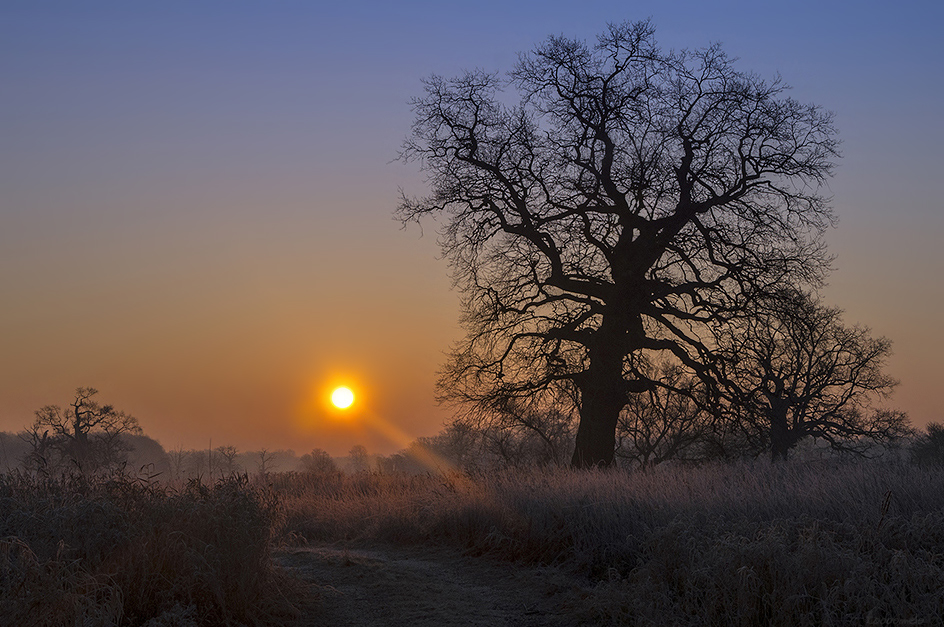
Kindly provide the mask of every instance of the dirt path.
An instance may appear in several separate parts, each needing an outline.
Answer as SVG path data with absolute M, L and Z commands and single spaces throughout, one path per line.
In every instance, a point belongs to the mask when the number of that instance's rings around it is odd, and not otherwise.
M 573 603 L 580 597 L 577 583 L 561 571 L 545 568 L 530 568 L 484 558 L 467 557 L 449 550 L 371 546 L 366 548 L 309 547 L 282 550 L 275 556 L 279 564 L 293 571 L 313 587 L 313 602 L 303 609 L 304 617 L 298 627 L 422 626 L 555 627 L 579 624 Z

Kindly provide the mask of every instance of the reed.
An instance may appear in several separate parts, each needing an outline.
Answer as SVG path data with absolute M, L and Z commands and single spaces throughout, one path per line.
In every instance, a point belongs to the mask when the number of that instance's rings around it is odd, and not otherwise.
M 518 561 L 558 565 L 588 584 L 584 592 L 586 620 L 594 624 L 769 625 L 944 624 L 944 470 L 898 463 L 867 462 L 755 463 L 656 468 L 646 472 L 576 472 L 565 469 L 513 470 L 477 475 L 281 475 L 273 484 L 285 510 L 282 535 L 296 541 L 373 542 L 452 545 L 471 553 Z

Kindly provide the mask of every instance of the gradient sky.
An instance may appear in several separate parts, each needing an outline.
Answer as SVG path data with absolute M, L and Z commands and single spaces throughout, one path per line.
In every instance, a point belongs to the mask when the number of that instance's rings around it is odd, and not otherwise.
M 42 404 L 66 404 L 77 386 L 97 387 L 102 399 L 137 416 L 145 431 L 168 448 L 231 444 L 241 449 L 290 448 L 302 454 L 317 446 L 339 456 L 359 442 L 376 452 L 392 453 L 416 436 L 436 434 L 449 413 L 433 402 L 435 372 L 460 330 L 446 265 L 437 259 L 435 227 L 402 229 L 392 218 L 400 187 L 413 194 L 424 193 L 423 178 L 415 167 L 392 162 L 412 120 L 408 102 L 431 72 L 451 76 L 469 68 L 508 71 L 517 57 L 553 33 L 591 39 L 609 22 L 652 18 L 664 48 L 699 47 L 717 41 L 747 69 L 768 77 L 779 71 L 798 99 L 834 110 L 844 157 L 830 186 L 840 224 L 827 236 L 837 260 L 826 295 L 829 304 L 845 308 L 847 322 L 864 324 L 895 342 L 889 373 L 903 381 L 890 404 L 908 412 L 916 426 L 943 419 L 939 362 L 944 350 L 940 321 L 944 300 L 944 209 L 939 195 L 944 127 L 940 114 L 944 93 L 944 10 L 940 2 L 623 2 L 611 1 L 346 2 L 234 1 L 69 2 L 2 0 L 0 15 L 0 430 L 20 431 Z M 356 407 L 343 415 L 326 408 L 328 390 L 333 383 L 347 382 L 359 394 Z

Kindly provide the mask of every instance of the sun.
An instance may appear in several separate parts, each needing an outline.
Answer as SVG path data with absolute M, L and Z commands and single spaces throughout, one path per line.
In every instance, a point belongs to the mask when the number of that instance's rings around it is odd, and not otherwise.
M 338 387 L 331 393 L 331 400 L 334 406 L 340 409 L 346 409 L 352 405 L 354 401 L 354 394 L 348 387 Z

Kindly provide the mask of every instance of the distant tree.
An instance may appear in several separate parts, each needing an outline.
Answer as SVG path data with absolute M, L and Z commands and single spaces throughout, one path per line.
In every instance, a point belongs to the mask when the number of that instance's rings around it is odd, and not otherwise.
M 257 453 L 258 457 L 258 472 L 261 477 L 264 477 L 275 468 L 275 453 L 271 452 L 264 448 Z
M 875 398 L 888 398 L 898 382 L 883 372 L 892 346 L 886 338 L 872 338 L 867 328 L 843 324 L 841 310 L 824 306 L 813 295 L 793 289 L 783 290 L 762 301 L 736 324 L 726 325 L 719 339 L 719 353 L 733 393 L 732 418 L 756 430 L 760 441 L 766 444 L 773 459 L 785 459 L 792 448 L 804 438 L 813 437 L 827 441 L 836 450 L 861 452 L 872 443 L 892 440 L 910 433 L 906 417 L 902 412 L 873 408 Z
M 707 328 L 741 309 L 754 298 L 784 284 L 820 281 L 828 265 L 821 234 L 833 217 L 818 189 L 831 172 L 837 146 L 831 113 L 783 96 L 787 87 L 738 70 L 717 45 L 695 51 L 661 52 L 650 22 L 611 25 L 595 44 L 554 36 L 520 59 L 508 81 L 478 70 L 453 79 L 428 78 L 424 95 L 413 102 L 416 119 L 401 158 L 420 162 L 433 190 L 427 198 L 404 197 L 397 213 L 405 223 L 440 214 L 442 248 L 461 291 L 466 337 L 449 358 L 442 384 L 458 402 L 494 407 L 497 398 L 519 399 L 561 386 L 578 399 L 579 419 L 572 458 L 573 466 L 607 466 L 613 462 L 619 418 L 633 394 L 647 393 L 661 384 L 650 376 L 651 363 L 671 357 L 709 385 L 715 375 Z M 511 107 L 501 89 L 511 86 L 520 93 L 520 104 Z
M 55 405 L 47 405 L 35 412 L 35 420 L 24 436 L 31 449 L 24 462 L 28 468 L 41 472 L 72 470 L 84 473 L 93 473 L 116 468 L 124 462 L 130 446 L 120 437 L 124 434 L 140 434 L 142 430 L 134 417 L 109 405 L 100 405 L 93 397 L 99 392 L 92 388 L 77 388 L 72 404 L 64 409 Z
M 186 470 L 186 465 L 188 454 L 188 452 L 183 449 L 182 445 L 178 445 L 177 447 L 168 452 L 170 467 L 171 478 L 175 481 L 182 481 Z
M 300 459 L 303 471 L 318 475 L 323 475 L 335 473 L 337 469 L 336 463 L 330 454 L 319 448 L 315 448 L 309 453 L 303 455 Z
M 153 479 L 159 478 L 165 480 L 171 478 L 172 462 L 170 457 L 158 441 L 144 434 L 132 434 L 126 433 L 120 437 L 129 448 L 127 456 L 128 467 L 139 475 Z
M 192 449 L 185 452 L 186 460 L 185 464 L 187 474 L 192 478 L 199 478 L 208 475 L 212 475 L 212 471 L 209 465 L 209 457 L 205 449 Z
M 370 469 L 370 457 L 366 448 L 362 445 L 358 444 L 353 446 L 349 452 L 349 458 L 350 468 L 354 473 L 368 472 Z
M 439 434 L 431 437 L 421 437 L 407 449 L 413 449 L 414 445 L 421 446 L 430 450 L 441 459 L 445 459 L 455 468 L 467 471 L 475 471 L 492 464 L 494 451 L 489 450 L 490 438 L 488 430 L 488 426 L 476 421 L 470 420 L 466 417 L 455 419 L 448 423 Z
M 18 437 L 17 434 L 6 432 L 0 432 L 0 472 L 13 469 L 18 466 L 21 462 L 29 453 L 30 448 L 27 443 L 28 437 L 25 433 Z
M 241 472 L 242 469 L 236 460 L 239 454 L 236 446 L 220 446 L 215 449 L 216 455 L 218 459 L 217 466 L 221 473 L 225 475 L 230 475 Z

